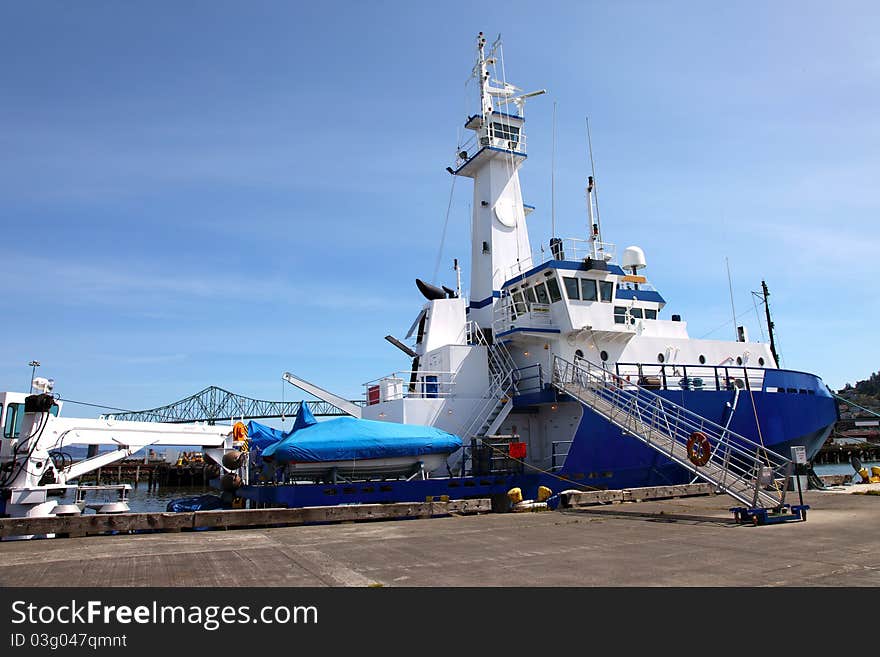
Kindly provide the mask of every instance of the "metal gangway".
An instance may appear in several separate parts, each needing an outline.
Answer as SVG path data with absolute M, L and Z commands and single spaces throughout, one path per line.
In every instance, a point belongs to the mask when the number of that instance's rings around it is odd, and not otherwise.
M 625 432 L 688 470 L 751 509 L 781 509 L 785 504 L 785 492 L 794 467 L 792 462 L 759 444 L 584 359 L 575 364 L 554 355 L 552 384 L 556 389 L 569 395 Z

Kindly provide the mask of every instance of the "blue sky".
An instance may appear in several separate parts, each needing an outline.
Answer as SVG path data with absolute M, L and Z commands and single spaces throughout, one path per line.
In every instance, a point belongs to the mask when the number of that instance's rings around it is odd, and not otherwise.
M 507 77 L 521 87 L 551 91 L 526 107 L 530 157 L 521 173 L 526 202 L 538 206 L 529 221 L 533 246 L 549 239 L 552 102 L 558 102 L 557 234 L 584 235 L 585 115 L 590 114 L 605 238 L 621 247 L 636 243 L 646 250 L 650 277 L 669 302 L 664 314 L 681 313 L 694 337 L 733 337 L 724 258 L 729 257 L 738 313 L 752 308 L 751 292 L 768 280 L 784 366 L 818 373 L 835 389 L 879 369 L 877 275 L 880 127 L 880 8 L 872 2 L 506 3 L 502 11 L 474 12 L 472 3 L 118 2 L 37 2 L 0 4 L 0 21 L 8 28 L 0 45 L 0 211 L 5 249 L 0 263 L 6 313 L 0 345 L 0 387 L 24 389 L 35 357 L 63 397 L 133 409 L 164 404 L 213 384 L 259 398 L 281 398 L 281 373 L 287 369 L 345 395 L 359 395 L 365 381 L 408 366 L 406 358 L 382 339 L 388 332 L 402 337 L 422 302 L 412 280 L 432 277 L 451 183 L 447 173 L 464 113 L 475 108 L 474 88 L 466 89 L 476 31 L 504 35 Z M 451 258 L 468 259 L 469 180 L 457 183 L 439 281 L 452 286 Z M 744 316 L 752 337 L 761 337 L 754 311 Z

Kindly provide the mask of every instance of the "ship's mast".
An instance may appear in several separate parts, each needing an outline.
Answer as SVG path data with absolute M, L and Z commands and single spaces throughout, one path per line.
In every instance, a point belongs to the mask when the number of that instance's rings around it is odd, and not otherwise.
M 592 175 L 589 176 L 586 191 L 587 204 L 589 228 L 589 238 L 591 249 L 591 256 L 594 260 L 598 258 L 597 243 L 599 241 L 598 224 L 594 223 L 593 200 L 594 179 Z
M 769 296 L 770 294 L 766 282 L 762 279 L 762 290 L 768 329 L 771 353 L 776 363 L 777 367 L 779 367 L 780 363 L 778 354 L 776 350 L 775 344 L 774 329 L 775 325 L 771 318 L 769 306 Z
M 595 165 L 593 155 L 589 117 L 586 118 L 589 155 L 591 167 L 591 174 L 588 179 L 587 192 L 587 200 L 589 224 L 589 238 L 591 246 L 591 256 L 594 260 L 599 258 L 599 251 L 603 250 L 598 210 L 598 200 L 596 195 L 596 218 L 594 222 L 593 208 L 595 189 Z
M 478 64 L 479 70 L 480 91 L 481 103 L 481 113 L 485 118 L 493 111 L 491 95 L 489 91 L 490 87 L 490 79 L 485 52 L 486 39 L 481 31 L 477 38 Z M 494 57 L 491 62 L 494 63 Z
M 477 60 L 472 70 L 472 76 L 479 83 L 480 99 L 480 113 L 467 118 L 465 128 L 474 132 L 458 147 L 455 167 L 448 167 L 452 174 L 473 178 L 474 185 L 469 319 L 484 328 L 491 328 L 494 320 L 494 309 L 506 281 L 513 277 L 515 268 L 530 264 L 531 253 L 518 170 L 527 157 L 524 128 L 524 105 L 527 98 L 542 94 L 544 90 L 526 93 L 504 79 L 500 37 L 489 46 L 482 31 L 476 38 Z

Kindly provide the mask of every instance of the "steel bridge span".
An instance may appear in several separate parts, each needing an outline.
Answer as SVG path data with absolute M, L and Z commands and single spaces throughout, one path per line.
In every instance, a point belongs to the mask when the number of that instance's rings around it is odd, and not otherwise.
M 146 410 L 106 414 L 103 417 L 119 420 L 176 423 L 207 422 L 211 424 L 220 421 L 295 417 L 299 412 L 301 403 L 305 403 L 314 416 L 344 416 L 349 415 L 328 402 L 320 401 L 276 401 L 260 400 L 233 393 L 222 388 L 211 386 L 188 397 L 164 406 Z M 363 400 L 355 400 L 351 402 L 359 406 L 365 405 Z

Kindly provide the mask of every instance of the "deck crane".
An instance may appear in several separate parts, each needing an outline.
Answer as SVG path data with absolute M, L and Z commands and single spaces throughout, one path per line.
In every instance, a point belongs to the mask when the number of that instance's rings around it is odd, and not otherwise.
M 188 446 L 201 448 L 207 456 L 221 465 L 222 472 L 231 475 L 237 484 L 247 483 L 247 467 L 240 466 L 235 447 L 242 447 L 247 433 L 229 425 L 180 424 L 57 417 L 51 413 L 54 400 L 50 394 L 35 394 L 25 398 L 24 413 L 18 438 L 0 439 L 0 514 L 15 517 L 36 517 L 77 513 L 75 505 L 58 503 L 67 492 L 81 489 L 74 481 L 82 475 L 126 458 L 147 447 L 162 446 Z M 56 461 L 51 453 L 74 445 L 91 445 L 116 448 L 76 462 Z

